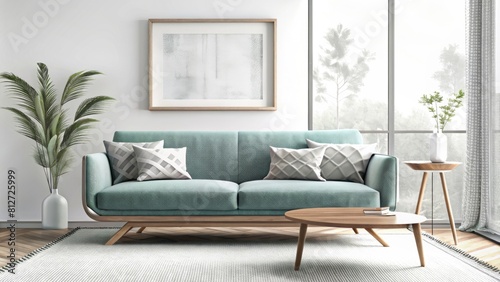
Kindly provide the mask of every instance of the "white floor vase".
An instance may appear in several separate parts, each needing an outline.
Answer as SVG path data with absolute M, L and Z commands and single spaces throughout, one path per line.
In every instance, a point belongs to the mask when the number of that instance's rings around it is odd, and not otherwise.
M 58 189 L 53 189 L 51 194 L 45 198 L 42 204 L 42 229 L 68 229 L 68 204 L 66 199 L 58 193 Z

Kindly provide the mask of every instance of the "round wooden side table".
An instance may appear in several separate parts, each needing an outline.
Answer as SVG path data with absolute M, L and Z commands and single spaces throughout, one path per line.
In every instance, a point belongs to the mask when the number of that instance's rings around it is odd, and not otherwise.
M 428 176 L 428 172 L 435 172 L 439 173 L 445 202 L 447 209 L 448 216 L 453 237 L 456 246 L 458 243 L 457 237 L 452 210 L 449 198 L 448 193 L 444 172 L 448 172 L 451 171 L 461 164 L 461 162 L 453 162 L 433 163 L 429 161 L 405 161 L 404 163 L 414 170 L 423 171 L 423 175 L 418 199 L 415 212 L 416 214 L 420 213 L 421 206 L 427 182 Z

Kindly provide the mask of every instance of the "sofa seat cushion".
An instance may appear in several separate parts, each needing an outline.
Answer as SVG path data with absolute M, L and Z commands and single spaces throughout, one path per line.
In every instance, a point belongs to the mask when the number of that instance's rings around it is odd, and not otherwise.
M 237 200 L 238 184 L 229 181 L 215 180 L 155 180 L 142 182 L 134 181 L 123 182 L 106 188 L 96 194 L 97 208 L 105 210 L 154 210 L 158 211 L 165 210 L 203 210 L 207 211 L 214 210 L 220 211 L 237 210 Z
M 324 207 L 378 207 L 380 204 L 380 199 L 379 192 L 363 184 L 351 182 L 337 181 L 328 181 L 324 182 L 304 180 L 258 180 L 241 183 L 238 195 L 240 210 L 287 210 L 303 208 Z

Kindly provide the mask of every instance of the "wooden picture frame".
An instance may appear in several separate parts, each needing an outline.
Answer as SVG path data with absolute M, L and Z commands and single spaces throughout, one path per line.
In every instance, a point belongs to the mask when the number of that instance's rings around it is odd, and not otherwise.
M 149 19 L 149 110 L 235 110 L 272 111 L 277 109 L 276 102 L 276 19 Z

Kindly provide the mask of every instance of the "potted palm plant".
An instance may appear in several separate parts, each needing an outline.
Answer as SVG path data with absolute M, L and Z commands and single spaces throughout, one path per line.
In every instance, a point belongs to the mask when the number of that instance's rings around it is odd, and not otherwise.
M 58 95 L 49 75 L 47 65 L 38 62 L 38 79 L 39 87 L 38 91 L 24 80 L 12 73 L 1 73 L 0 78 L 6 85 L 6 90 L 13 98 L 17 102 L 16 107 L 3 107 L 13 113 L 17 127 L 17 131 L 35 142 L 33 155 L 36 163 L 42 167 L 46 178 L 50 194 L 44 201 L 42 205 L 42 226 L 46 229 L 62 229 L 67 228 L 67 216 L 68 212 L 67 201 L 58 192 L 60 177 L 68 172 L 73 159 L 72 147 L 88 141 L 87 133 L 99 121 L 91 116 L 102 113 L 107 103 L 114 99 L 107 96 L 97 96 L 85 99 L 80 103 L 71 120 L 67 107 L 69 102 L 83 97 L 86 88 L 94 76 L 101 73 L 96 71 L 82 71 L 75 73 L 70 76 L 62 93 Z

